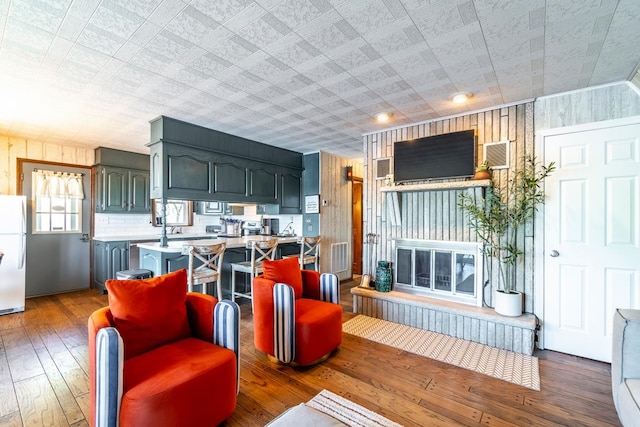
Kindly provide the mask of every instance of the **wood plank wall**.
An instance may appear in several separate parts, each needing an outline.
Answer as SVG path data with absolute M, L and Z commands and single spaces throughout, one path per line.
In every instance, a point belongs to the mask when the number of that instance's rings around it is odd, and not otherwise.
M 363 136 L 364 150 L 364 226 L 365 242 L 363 250 L 363 271 L 373 274 L 378 260 L 393 260 L 392 240 L 397 238 L 466 241 L 476 241 L 475 233 L 468 226 L 466 217 L 459 211 L 457 205 L 459 194 L 464 190 L 405 192 L 400 196 L 401 210 L 401 224 L 395 227 L 388 219 L 385 193 L 379 191 L 384 181 L 375 179 L 375 159 L 393 156 L 393 142 L 452 132 L 473 129 L 476 133 L 478 145 L 477 156 L 480 163 L 484 143 L 510 139 L 510 168 L 494 172 L 494 181 L 502 188 L 521 163 L 522 156 L 534 152 L 533 102 L 521 104 L 388 130 Z M 525 293 L 525 311 L 533 312 L 533 222 L 520 232 L 519 241 L 526 253 L 516 269 L 517 289 Z M 485 288 L 485 302 L 492 307 L 493 284 L 497 280 L 491 280 L 491 284 Z M 376 240 L 367 244 L 366 233 L 373 233 Z M 488 266 L 491 271 L 497 274 L 497 266 Z
M 12 137 L 5 135 L 0 135 L 0 194 L 7 195 L 15 195 L 17 179 L 16 176 L 17 158 L 22 158 L 32 160 L 71 164 L 83 166 L 92 166 L 94 163 L 94 152 L 93 148 L 83 148 L 75 146 L 65 145 L 58 144 Z
M 350 279 L 352 263 L 352 220 L 351 216 L 352 200 L 352 183 L 346 180 L 346 166 L 353 166 L 353 176 L 363 177 L 363 165 L 361 161 L 352 160 L 336 156 L 325 152 L 320 152 L 320 200 L 327 200 L 327 206 L 320 206 L 320 232 L 322 236 L 321 247 L 321 271 L 329 271 L 331 259 L 331 243 L 348 242 L 349 251 L 348 256 L 348 270 L 337 274 L 340 280 Z
M 572 92 L 564 93 L 537 99 L 535 103 L 535 132 L 551 129 L 629 117 L 640 115 L 640 71 L 631 82 L 624 82 Z

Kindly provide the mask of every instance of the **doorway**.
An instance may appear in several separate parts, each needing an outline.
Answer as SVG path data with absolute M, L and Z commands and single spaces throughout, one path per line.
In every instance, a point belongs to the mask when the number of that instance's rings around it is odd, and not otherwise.
M 543 164 L 555 161 L 557 169 L 545 182 L 546 199 L 543 218 L 543 252 L 539 258 L 544 273 L 536 284 L 536 299 L 541 298 L 543 311 L 537 315 L 542 318 L 541 347 L 606 362 L 611 362 L 612 320 L 616 308 L 640 308 L 640 247 L 638 228 L 640 221 L 640 125 L 637 118 L 631 124 L 629 120 L 556 130 L 542 135 Z
M 363 237 L 363 219 L 362 208 L 363 186 L 363 179 L 354 177 L 352 180 L 352 222 L 353 226 L 352 247 L 353 260 L 352 263 L 352 275 L 362 275 L 362 259 Z
M 90 247 L 91 193 L 91 168 L 80 166 L 18 159 L 18 176 L 22 178 L 18 183 L 18 192 L 27 197 L 27 222 L 26 251 L 28 260 L 26 270 L 26 297 L 32 297 L 90 288 Z M 43 195 L 42 190 L 35 191 L 34 186 L 42 173 L 52 173 L 59 177 L 68 177 L 72 176 L 76 178 L 72 185 L 81 187 L 84 197 L 76 196 Z

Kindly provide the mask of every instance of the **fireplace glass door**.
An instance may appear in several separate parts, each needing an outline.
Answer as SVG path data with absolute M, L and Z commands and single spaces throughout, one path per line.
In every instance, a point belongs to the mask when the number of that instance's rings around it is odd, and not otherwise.
M 468 304 L 481 305 L 480 291 L 482 280 L 482 258 L 479 254 L 479 248 L 477 244 L 464 242 L 410 241 L 403 241 L 397 240 L 396 245 L 395 276 L 396 290 L 463 302 Z

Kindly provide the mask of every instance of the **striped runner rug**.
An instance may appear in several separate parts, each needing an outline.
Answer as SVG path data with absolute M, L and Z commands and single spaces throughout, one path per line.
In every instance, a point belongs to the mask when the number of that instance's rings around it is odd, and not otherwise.
M 357 404 L 324 389 L 305 404 L 338 420 L 351 427 L 369 427 L 373 426 L 380 427 L 401 427 L 403 426 Z
M 426 330 L 362 315 L 358 315 L 343 324 L 343 332 L 347 333 L 433 359 L 480 373 L 535 390 L 540 391 L 540 384 L 538 358 L 485 345 Z

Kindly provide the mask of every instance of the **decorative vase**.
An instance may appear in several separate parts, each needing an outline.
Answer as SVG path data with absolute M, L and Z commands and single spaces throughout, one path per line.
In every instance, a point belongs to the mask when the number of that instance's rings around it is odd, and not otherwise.
M 392 276 L 392 272 L 389 261 L 378 261 L 376 272 L 376 276 L 375 285 L 376 291 L 381 292 L 388 292 L 391 290 Z
M 519 292 L 514 292 L 508 293 L 498 290 L 495 293 L 494 309 L 496 313 L 506 316 L 515 317 L 521 316 L 523 312 L 523 294 Z
M 474 180 L 481 180 L 490 179 L 491 177 L 491 172 L 487 170 L 485 171 L 476 171 L 474 176 Z

